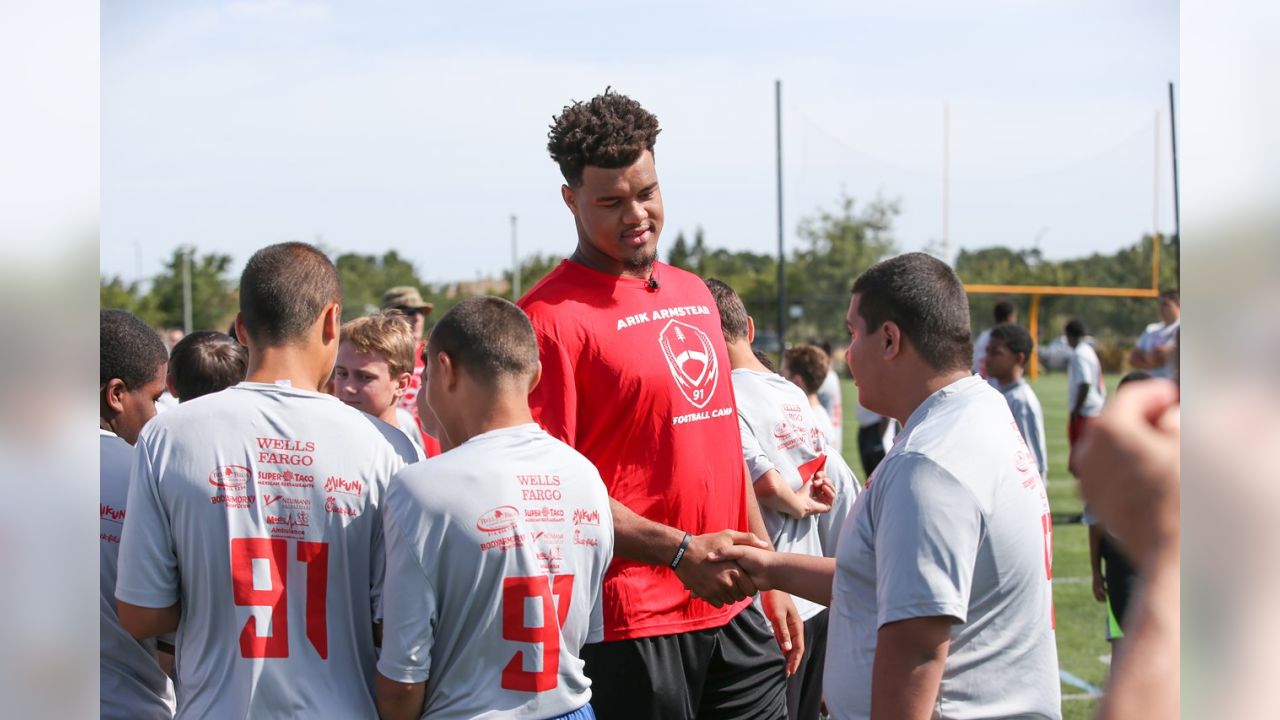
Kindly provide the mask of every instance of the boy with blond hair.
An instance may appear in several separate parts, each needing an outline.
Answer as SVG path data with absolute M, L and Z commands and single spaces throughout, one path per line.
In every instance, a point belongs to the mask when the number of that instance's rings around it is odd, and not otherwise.
M 412 442 L 420 460 L 427 457 L 418 424 L 412 414 L 400 406 L 400 400 L 411 387 L 416 343 L 411 323 L 397 310 L 386 310 L 352 320 L 342 325 L 340 342 L 333 378 L 335 395 L 344 403 L 400 429 Z

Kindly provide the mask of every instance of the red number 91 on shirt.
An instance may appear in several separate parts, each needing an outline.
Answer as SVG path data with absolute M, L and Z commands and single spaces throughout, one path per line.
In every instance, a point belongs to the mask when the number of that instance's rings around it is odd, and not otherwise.
M 282 658 L 289 657 L 287 564 L 289 560 L 289 541 L 284 539 L 238 538 L 231 541 L 231 566 L 234 603 L 241 606 L 270 608 L 270 635 L 259 635 L 255 616 L 249 616 L 240 634 L 240 645 L 242 658 Z M 327 658 L 327 634 L 326 601 L 328 565 L 328 543 L 297 541 L 296 560 L 307 567 L 305 600 L 306 636 L 322 660 Z M 264 588 L 256 587 L 254 580 L 254 561 L 264 562 L 269 585 Z

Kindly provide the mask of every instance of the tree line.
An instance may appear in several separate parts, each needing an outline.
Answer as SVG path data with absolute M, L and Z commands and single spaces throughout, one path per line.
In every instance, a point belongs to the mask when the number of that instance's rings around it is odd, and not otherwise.
M 847 339 L 845 317 L 852 280 L 874 262 L 901 252 L 893 233 L 893 219 L 901 212 L 898 202 L 878 197 L 864 204 L 843 195 L 829 209 L 820 209 L 798 223 L 799 244 L 785 258 L 787 341 L 795 344 L 825 337 L 838 347 Z M 229 275 L 232 257 L 221 253 L 198 254 L 194 248 L 178 248 L 146 289 L 117 277 L 100 277 L 100 306 L 128 309 L 155 327 L 183 327 L 183 254 L 191 252 L 192 319 L 195 329 L 227 329 L 238 307 L 236 279 Z M 953 266 L 966 283 L 1119 287 L 1150 287 L 1152 238 L 1145 235 L 1117 252 L 1064 260 L 1046 260 L 1038 250 L 997 247 L 960 251 Z M 682 230 L 667 247 L 665 261 L 706 278 L 716 277 L 738 290 L 761 332 L 776 332 L 778 312 L 777 256 L 715 247 L 698 227 L 689 238 Z M 434 306 L 437 317 L 465 297 L 466 284 L 424 282 L 411 262 L 392 249 L 381 254 L 343 253 L 334 258 L 344 286 L 344 321 L 376 308 L 383 290 L 396 285 L 415 285 Z M 1056 338 L 1068 317 L 1080 317 L 1103 344 L 1127 345 L 1157 316 L 1154 300 L 1047 296 L 1041 300 L 1040 338 Z M 538 254 L 524 258 L 520 267 L 521 287 L 526 291 L 558 264 L 562 257 Z M 1177 288 L 1177 237 L 1160 239 L 1160 288 Z M 989 325 L 996 295 L 973 294 L 969 297 L 975 333 Z M 1021 323 L 1028 320 L 1029 296 L 1013 294 L 1007 298 L 1018 306 Z M 503 274 L 509 299 L 511 272 Z

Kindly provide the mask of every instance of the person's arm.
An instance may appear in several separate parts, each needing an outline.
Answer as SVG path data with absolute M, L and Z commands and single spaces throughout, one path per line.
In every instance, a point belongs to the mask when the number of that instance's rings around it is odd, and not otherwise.
M 777 470 L 771 469 L 752 483 L 754 494 L 760 505 L 798 519 L 802 519 L 811 515 L 828 512 L 831 504 L 821 502 L 814 497 L 813 488 L 808 482 L 798 492 L 792 489 L 788 483 Z
M 879 629 L 873 666 L 871 712 L 872 720 L 927 720 L 933 716 L 949 646 L 952 618 L 943 616 L 913 618 L 886 624 Z
M 1178 547 L 1176 541 L 1149 560 L 1142 571 L 1144 585 L 1129 610 L 1130 617 L 1126 625 L 1124 646 L 1115 661 L 1107 693 L 1102 702 L 1099 717 L 1103 720 L 1157 717 L 1174 718 L 1179 717 L 1180 657 L 1180 564 Z
M 117 599 L 117 611 L 121 626 L 137 640 L 144 640 L 177 630 L 181 616 L 179 602 L 165 608 L 151 608 L 134 605 Z
M 786 671 L 788 676 L 794 674 L 803 658 L 804 646 L 803 622 L 798 613 L 791 598 L 787 593 L 779 591 L 762 591 L 761 600 L 766 617 L 774 630 L 775 638 L 786 659 Z M 755 501 L 754 495 L 749 485 L 744 493 L 747 505 L 748 525 L 754 536 L 762 539 L 761 546 L 773 549 L 759 506 Z M 743 473 L 744 480 L 749 479 L 750 475 L 744 462 Z
M 767 546 L 766 542 L 749 534 L 730 530 L 693 536 L 675 569 L 676 575 L 690 592 L 717 607 L 732 603 L 754 595 L 757 590 L 745 573 L 736 567 L 708 562 L 707 557 L 716 549 L 741 542 Z M 610 507 L 614 522 L 615 544 L 615 555 L 629 560 L 669 567 L 678 552 L 686 533 L 679 529 L 647 519 L 611 497 Z
M 379 672 L 375 674 L 375 693 L 377 709 L 381 720 L 419 720 L 425 707 L 425 682 L 409 683 L 401 683 L 387 678 Z
M 1107 595 L 1104 575 L 1102 570 L 1100 549 L 1102 536 L 1102 527 L 1096 523 L 1088 525 L 1088 538 L 1090 563 L 1092 578 L 1092 591 L 1096 602 L 1105 602 Z
M 1070 413 L 1073 417 L 1079 415 L 1084 405 L 1088 395 L 1089 389 L 1089 383 L 1083 382 L 1077 385 L 1075 389 L 1074 400 Z

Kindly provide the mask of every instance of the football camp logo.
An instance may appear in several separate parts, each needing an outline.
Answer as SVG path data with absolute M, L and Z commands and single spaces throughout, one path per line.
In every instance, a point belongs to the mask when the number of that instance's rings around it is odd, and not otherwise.
M 670 320 L 659 334 L 659 344 L 677 385 L 688 401 L 698 409 L 706 406 L 714 392 L 718 378 L 718 363 L 714 348 L 708 336 L 702 330 L 678 320 Z

